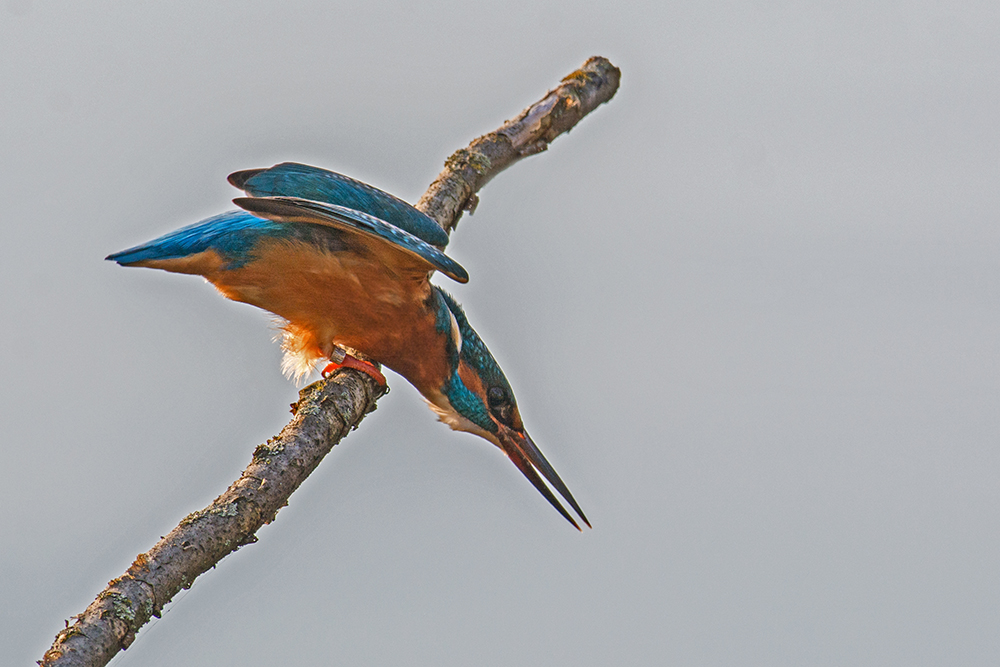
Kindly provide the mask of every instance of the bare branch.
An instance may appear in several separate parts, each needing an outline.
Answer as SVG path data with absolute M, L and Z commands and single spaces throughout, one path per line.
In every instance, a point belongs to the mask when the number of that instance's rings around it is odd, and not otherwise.
M 123 576 L 111 581 L 83 613 L 69 620 L 39 664 L 48 667 L 103 666 L 133 642 L 140 627 L 159 612 L 183 588 L 241 546 L 255 542 L 257 529 L 273 520 L 295 490 L 318 465 L 325 455 L 374 408 L 383 391 L 369 375 L 349 369 L 343 369 L 305 388 L 293 408 L 294 417 L 278 436 L 257 447 L 250 464 L 233 484 L 209 506 L 184 518 L 179 525 L 147 552 L 139 555 Z M 620 73 L 608 60 L 595 57 L 564 79 L 558 87 L 496 131 L 479 138 L 449 157 L 443 170 L 417 205 L 451 232 L 463 210 L 472 210 L 477 202 L 476 193 L 495 175 L 521 158 L 544 150 L 555 137 L 571 128 L 598 105 L 610 99 L 617 89 Z
M 496 130 L 472 141 L 467 148 L 459 149 L 446 160 L 445 167 L 421 198 L 416 207 L 428 214 L 450 233 L 456 227 L 463 210 L 473 211 L 478 202 L 476 193 L 496 175 L 520 159 L 545 151 L 556 137 L 570 130 L 586 115 L 613 97 L 619 86 L 620 70 L 603 57 L 591 57 L 577 70 L 563 78 L 559 86 Z
M 58 634 L 51 649 L 45 655 L 41 665 L 103 665 L 132 642 L 138 629 L 163 608 L 181 589 L 190 587 L 194 579 L 239 547 L 256 541 L 255 532 L 263 525 L 272 521 L 291 495 L 333 447 L 372 410 L 383 391 L 367 374 L 342 369 L 326 380 L 314 383 L 301 391 L 299 401 L 293 405 L 294 417 L 278 436 L 255 448 L 252 460 L 239 479 L 206 508 L 188 515 L 148 552 L 139 555 L 124 575 L 110 582 L 88 609 Z

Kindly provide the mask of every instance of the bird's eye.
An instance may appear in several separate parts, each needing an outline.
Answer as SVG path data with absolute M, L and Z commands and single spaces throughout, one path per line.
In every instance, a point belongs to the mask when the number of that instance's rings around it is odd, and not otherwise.
M 507 401 L 506 393 L 503 388 L 496 386 L 489 388 L 487 395 L 487 399 L 490 407 L 495 408 L 502 405 Z
M 495 386 L 487 389 L 487 399 L 490 411 L 495 418 L 500 422 L 508 426 L 512 426 L 515 409 L 514 405 L 508 392 L 503 388 L 499 386 Z

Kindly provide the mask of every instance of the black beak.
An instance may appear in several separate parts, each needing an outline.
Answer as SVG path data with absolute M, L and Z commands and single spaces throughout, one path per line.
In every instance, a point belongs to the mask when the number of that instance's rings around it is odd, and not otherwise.
M 559 501 L 542 479 L 539 474 L 562 496 L 587 526 L 592 526 L 566 486 L 526 432 L 514 430 L 501 425 L 498 437 L 501 447 L 511 460 L 532 484 L 564 518 L 580 531 L 579 525 Z

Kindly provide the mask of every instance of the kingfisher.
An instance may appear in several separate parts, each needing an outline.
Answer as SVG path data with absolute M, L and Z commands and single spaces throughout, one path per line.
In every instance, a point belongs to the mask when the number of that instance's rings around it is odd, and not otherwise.
M 435 270 L 462 284 L 470 279 L 465 269 L 443 252 L 450 237 L 433 219 L 399 198 L 342 174 L 307 165 L 288 162 L 268 168 L 237 171 L 227 180 L 246 195 L 232 200 L 239 207 L 106 257 L 119 264 L 203 276 L 230 300 L 251 304 L 277 316 L 282 330 L 283 372 L 299 380 L 325 361 L 324 376 L 343 366 L 360 370 L 385 387 L 382 365 L 401 375 L 417 389 L 440 420 L 453 429 L 472 433 L 498 446 L 547 501 L 579 531 L 581 527 L 553 493 L 553 488 L 589 528 L 589 521 L 560 477 L 526 432 L 509 381 L 455 299 L 429 280 Z

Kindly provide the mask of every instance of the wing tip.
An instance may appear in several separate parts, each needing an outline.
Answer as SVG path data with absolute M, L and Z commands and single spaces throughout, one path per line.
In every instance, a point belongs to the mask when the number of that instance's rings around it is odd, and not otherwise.
M 110 254 L 103 259 L 106 261 L 111 261 L 116 263 L 121 266 L 128 266 L 136 261 L 141 261 L 141 260 L 134 258 L 135 252 L 128 250 L 122 251 Z M 132 260 L 129 256 L 133 256 Z
M 253 177 L 262 172 L 268 169 L 263 168 L 242 170 L 231 173 L 227 178 L 228 182 L 236 188 L 243 190 L 246 183 Z

